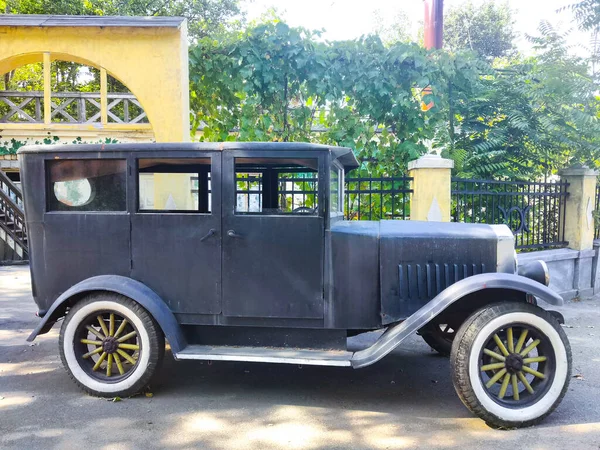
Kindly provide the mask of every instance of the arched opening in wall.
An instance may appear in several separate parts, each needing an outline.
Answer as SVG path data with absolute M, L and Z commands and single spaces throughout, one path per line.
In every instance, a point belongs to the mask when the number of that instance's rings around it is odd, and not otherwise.
M 43 75 L 43 69 L 41 61 L 23 65 L 0 75 L 0 123 L 43 123 L 44 102 L 43 89 L 44 82 Z
M 120 124 L 149 124 L 148 119 L 138 99 L 124 84 L 106 72 L 106 117 L 102 113 L 101 85 L 102 71 L 86 60 L 75 57 L 71 60 L 69 55 L 52 55 L 49 72 L 50 98 L 49 118 L 45 118 L 44 73 L 43 56 L 40 52 L 13 56 L 0 62 L 0 123 L 42 123 L 46 121 L 56 124 L 88 124 L 93 123 Z
M 56 60 L 51 62 L 51 84 L 52 88 L 51 99 L 51 122 L 66 123 L 102 123 L 101 70 L 95 67 L 70 61 Z M 122 83 L 108 73 L 106 78 L 107 90 L 106 123 L 125 124 L 148 123 L 147 117 L 135 95 Z

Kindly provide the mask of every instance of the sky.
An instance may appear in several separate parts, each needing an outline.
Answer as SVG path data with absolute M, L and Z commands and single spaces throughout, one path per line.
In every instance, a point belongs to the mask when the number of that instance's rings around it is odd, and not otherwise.
M 293 26 L 300 26 L 311 29 L 325 29 L 324 39 L 335 40 L 353 39 L 372 32 L 380 27 L 375 18 L 376 14 L 390 23 L 401 9 L 409 16 L 413 25 L 412 35 L 416 35 L 416 31 L 423 19 L 423 0 L 247 0 L 246 9 L 249 20 L 258 19 L 270 8 L 275 8 L 287 23 Z M 534 32 L 540 20 L 547 20 L 565 30 L 572 28 L 571 13 L 567 11 L 557 13 L 558 9 L 576 0 L 508 0 L 508 4 L 514 12 L 516 31 L 521 35 L 516 46 L 526 54 L 531 47 L 523 35 Z M 569 42 L 577 45 L 588 38 L 574 30 L 570 34 Z M 444 0 L 444 9 L 459 5 L 466 0 Z M 474 5 L 482 0 L 473 0 Z

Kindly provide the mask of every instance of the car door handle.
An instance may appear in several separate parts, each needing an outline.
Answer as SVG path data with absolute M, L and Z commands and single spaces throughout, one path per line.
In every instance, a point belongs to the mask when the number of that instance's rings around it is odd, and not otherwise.
M 228 236 L 234 238 L 242 238 L 243 236 L 239 234 L 238 234 L 233 230 L 229 230 L 227 233 Z
M 215 234 L 216 234 L 216 230 L 214 229 L 210 229 L 206 235 L 201 238 L 200 237 L 200 242 L 203 242 Z

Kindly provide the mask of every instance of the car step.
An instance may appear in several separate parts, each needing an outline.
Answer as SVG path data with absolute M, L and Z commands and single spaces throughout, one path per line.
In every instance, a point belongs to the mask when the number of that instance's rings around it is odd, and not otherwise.
M 311 350 L 291 348 L 257 347 L 239 347 L 219 346 L 189 345 L 180 352 L 174 355 L 177 360 L 185 360 L 241 361 L 252 362 L 275 363 L 310 365 L 333 366 L 351 366 L 352 352 L 333 350 Z

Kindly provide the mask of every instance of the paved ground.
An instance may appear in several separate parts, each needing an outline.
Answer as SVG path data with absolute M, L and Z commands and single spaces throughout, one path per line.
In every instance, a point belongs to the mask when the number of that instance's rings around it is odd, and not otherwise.
M 238 363 L 175 362 L 168 354 L 152 398 L 140 396 L 115 402 L 89 397 L 81 393 L 65 374 L 58 355 L 56 329 L 30 345 L 24 340 L 37 321 L 34 316 L 35 306 L 30 296 L 28 269 L 24 267 L 2 267 L 0 271 L 0 448 L 36 449 L 75 448 L 131 449 L 136 448 L 270 449 L 275 448 L 298 449 L 490 448 L 501 449 L 600 448 L 600 347 L 596 344 L 600 333 L 600 299 L 567 304 L 562 310 L 567 318 L 567 329 L 574 351 L 574 375 L 569 392 L 560 407 L 540 426 L 526 430 L 504 431 L 492 430 L 465 409 L 456 396 L 450 381 L 448 360 L 436 355 L 417 337 L 376 365 L 361 370 Z

